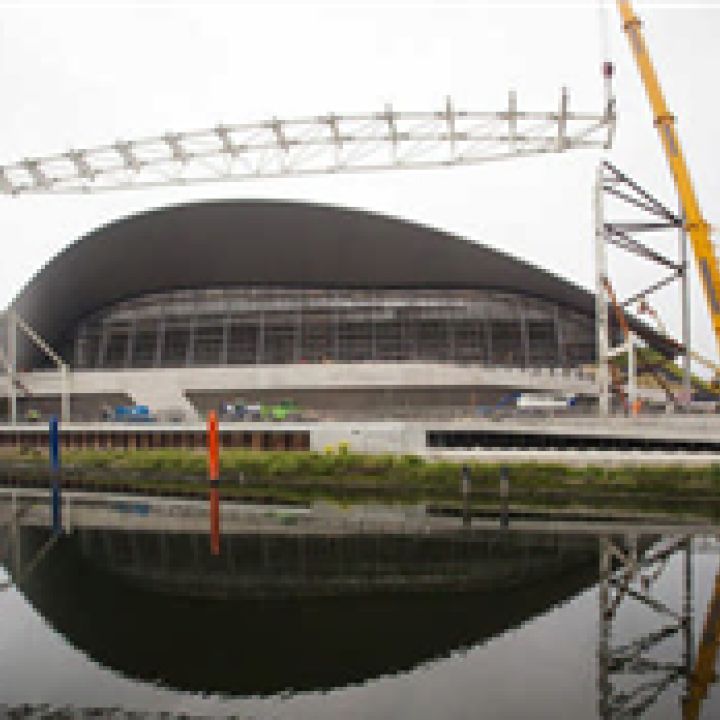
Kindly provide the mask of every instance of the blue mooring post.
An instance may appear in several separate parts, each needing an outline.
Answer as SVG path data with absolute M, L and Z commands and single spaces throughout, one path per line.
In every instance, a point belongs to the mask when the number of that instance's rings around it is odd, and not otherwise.
M 52 525 L 54 534 L 58 534 L 62 533 L 61 512 L 60 461 L 59 425 L 58 418 L 54 416 L 49 420 L 49 449 L 50 469 L 52 477 Z

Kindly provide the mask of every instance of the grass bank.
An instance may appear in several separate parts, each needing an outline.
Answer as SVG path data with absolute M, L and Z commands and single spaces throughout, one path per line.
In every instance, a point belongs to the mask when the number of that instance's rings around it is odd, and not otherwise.
M 460 503 L 460 464 L 456 462 L 428 460 L 415 456 L 362 455 L 345 452 L 326 454 L 310 452 L 258 452 L 227 450 L 221 455 L 221 487 L 223 496 L 246 499 L 306 502 L 321 499 L 343 502 L 425 502 L 453 508 Z M 511 503 L 532 507 L 563 507 L 618 508 L 638 510 L 699 512 L 706 517 L 720 518 L 720 464 L 706 467 L 582 468 L 550 464 L 528 463 L 508 466 Z M 150 450 L 146 451 L 67 451 L 63 453 L 64 481 L 68 486 L 102 490 L 146 492 L 167 495 L 203 495 L 206 491 L 206 460 L 203 453 L 184 450 Z M 46 483 L 46 458 L 38 451 L 6 452 L 0 455 L 3 483 Z M 497 506 L 501 465 L 469 461 L 472 483 L 471 501 L 478 506 Z

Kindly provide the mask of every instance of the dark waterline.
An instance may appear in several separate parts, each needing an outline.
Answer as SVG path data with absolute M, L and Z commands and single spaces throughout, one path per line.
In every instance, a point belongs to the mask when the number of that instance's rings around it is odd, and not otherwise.
M 212 717 L 349 718 L 621 718 L 632 707 L 644 718 L 683 718 L 682 696 L 687 693 L 714 587 L 720 554 L 718 542 L 688 532 L 596 535 L 586 527 L 571 531 L 479 529 L 429 535 L 304 535 L 290 531 L 226 536 L 220 559 L 209 556 L 206 535 L 168 526 L 161 531 L 80 527 L 48 546 L 49 529 L 28 525 L 0 536 L 10 587 L 0 592 L 0 708 L 68 709 L 110 708 Z M 614 607 L 615 588 L 597 579 L 604 565 L 622 585 L 626 576 L 620 562 L 636 551 L 646 583 L 630 574 L 629 592 Z M 720 692 L 712 685 L 698 717 L 720 716 Z M 32 569 L 40 551 L 45 557 Z

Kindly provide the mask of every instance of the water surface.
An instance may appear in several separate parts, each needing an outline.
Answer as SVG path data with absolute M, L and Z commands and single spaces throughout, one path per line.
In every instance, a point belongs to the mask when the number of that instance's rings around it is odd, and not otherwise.
M 715 684 L 701 683 L 718 654 L 708 614 L 720 617 L 720 593 L 715 598 L 720 546 L 708 528 L 529 524 L 502 529 L 490 523 L 467 530 L 446 527 L 425 533 L 392 531 L 308 532 L 281 519 L 275 527 L 243 529 L 241 524 L 224 535 L 221 557 L 210 557 L 207 535 L 179 519 L 154 522 L 80 522 L 56 540 L 44 522 L 31 520 L 31 514 L 4 525 L 0 540 L 0 670 L 0 707 L 29 715 L 106 710 L 210 717 L 271 718 L 714 718 L 720 716 L 720 695 Z

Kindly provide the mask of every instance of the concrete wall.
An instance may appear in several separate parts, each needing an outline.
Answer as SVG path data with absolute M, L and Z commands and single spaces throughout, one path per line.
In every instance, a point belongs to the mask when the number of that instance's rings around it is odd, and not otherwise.
M 312 390 L 447 389 L 468 388 L 506 390 L 555 391 L 592 396 L 595 389 L 591 380 L 573 371 L 529 370 L 444 364 L 414 363 L 355 363 L 351 364 L 309 364 L 266 366 L 249 366 L 109 371 L 76 371 L 71 376 L 70 386 L 72 395 L 127 394 L 137 403 L 149 405 L 154 412 L 174 411 L 189 420 L 198 419 L 198 412 L 185 393 L 227 391 L 228 400 L 242 393 L 251 398 L 253 392 L 270 390 L 291 395 L 293 390 Z M 58 373 L 51 371 L 35 371 L 19 375 L 22 384 L 33 397 L 60 395 L 60 381 Z M 0 389 L 0 394 L 8 394 L 6 382 Z
M 454 459 L 460 462 L 466 459 L 490 462 L 552 462 L 577 465 L 707 465 L 720 463 L 720 417 L 701 418 L 678 416 L 639 419 L 623 418 L 602 419 L 578 416 L 573 418 L 554 418 L 417 422 L 400 421 L 348 422 L 228 422 L 220 424 L 224 447 L 245 447 L 257 450 L 295 450 L 309 448 L 322 453 L 329 445 L 336 449 L 340 443 L 346 443 L 352 452 L 369 453 L 413 454 Z M 139 449 L 162 447 L 205 447 L 204 424 L 160 424 L 77 423 L 63 425 L 64 444 L 72 448 L 88 439 L 93 447 Z M 44 448 L 47 444 L 47 426 L 37 423 L 15 427 L 0 426 L 0 448 L 22 446 Z M 428 446 L 428 433 L 472 433 L 481 444 L 458 445 L 453 448 Z M 493 439 L 499 433 L 512 441 L 503 445 Z M 597 437 L 598 444 L 576 444 Z

